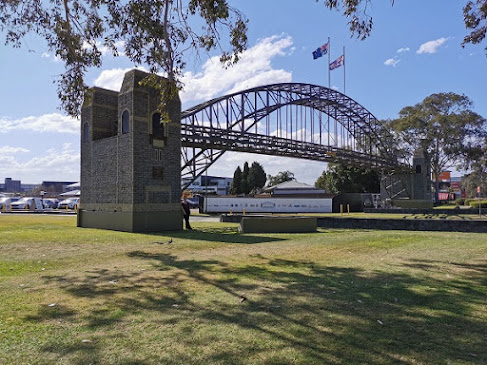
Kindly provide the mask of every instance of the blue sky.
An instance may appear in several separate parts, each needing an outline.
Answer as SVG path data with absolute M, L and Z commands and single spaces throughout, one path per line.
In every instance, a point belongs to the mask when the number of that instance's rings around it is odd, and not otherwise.
M 328 86 L 327 56 L 313 61 L 312 51 L 331 38 L 331 60 L 342 55 L 342 47 L 346 46 L 346 93 L 369 110 L 379 119 L 395 118 L 402 107 L 420 102 L 428 95 L 439 92 L 454 92 L 467 95 L 473 101 L 476 112 L 487 118 L 487 59 L 483 45 L 461 47 L 462 39 L 467 33 L 463 23 L 462 1 L 428 0 L 396 0 L 393 7 L 386 1 L 375 0 L 368 11 L 374 18 L 374 30 L 368 40 L 362 41 L 350 37 L 346 19 L 338 11 L 331 11 L 313 0 L 272 0 L 258 1 L 238 0 L 229 2 L 249 18 L 249 47 L 236 67 L 223 71 L 216 60 L 218 54 L 201 55 L 201 60 L 188 63 L 184 79 L 186 87 L 182 94 L 183 109 L 212 98 L 245 88 L 279 82 L 301 82 Z M 9 177 L 27 183 L 39 183 L 44 180 L 79 181 L 79 121 L 67 117 L 60 111 L 54 81 L 57 75 L 63 72 L 63 66 L 48 51 L 41 40 L 32 35 L 27 37 L 21 49 L 0 45 L 0 182 Z M 245 161 L 260 161 L 267 173 L 274 174 L 283 170 L 291 170 L 299 181 L 313 184 L 327 165 L 322 163 L 268 156 L 227 153 L 210 169 L 209 174 L 231 176 L 238 165 L 242 166 Z M 123 73 L 134 66 L 124 57 L 116 58 L 106 55 L 103 68 L 90 70 L 86 80 L 92 85 L 115 89 L 119 87 Z M 343 68 L 331 72 L 331 86 L 343 92 Z

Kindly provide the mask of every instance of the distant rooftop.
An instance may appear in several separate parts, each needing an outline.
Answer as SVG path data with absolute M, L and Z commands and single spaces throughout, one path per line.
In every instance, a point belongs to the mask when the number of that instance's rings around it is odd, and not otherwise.
M 66 186 L 66 188 L 71 189 L 79 189 L 80 187 L 80 182 L 76 182 L 72 184 Z
M 312 191 L 318 193 L 325 193 L 325 191 L 317 188 L 311 185 L 303 183 L 293 180 L 289 181 L 287 181 L 264 189 L 264 192 L 274 192 L 277 190 L 285 190 L 290 191 L 288 190 L 299 191 Z

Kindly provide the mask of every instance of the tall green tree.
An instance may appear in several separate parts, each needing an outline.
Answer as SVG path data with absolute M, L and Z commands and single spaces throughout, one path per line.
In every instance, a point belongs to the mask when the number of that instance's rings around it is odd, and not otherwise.
M 273 176 L 269 174 L 268 177 L 268 185 L 270 186 L 274 186 L 276 185 L 284 182 L 296 180 L 293 173 L 288 170 L 284 171 L 282 171 L 277 174 Z
M 239 11 L 231 7 L 226 0 L 42 0 L 2 0 L 0 4 L 0 31 L 5 34 L 5 43 L 18 47 L 22 44 L 24 37 L 33 33 L 44 39 L 50 52 L 55 54 L 64 64 L 65 70 L 58 80 L 58 94 L 63 109 L 70 115 L 75 116 L 79 115 L 86 90 L 85 75 L 90 68 L 102 66 L 102 48 L 108 47 L 115 57 L 122 53 L 135 64 L 147 66 L 152 74 L 161 73 L 166 74 L 170 82 L 163 85 L 156 84 L 155 77 L 150 77 L 145 81 L 159 90 L 161 94 L 174 93 L 181 87 L 179 81 L 185 66 L 184 55 L 186 51 L 225 49 L 220 39 L 225 36 L 229 43 L 229 50 L 222 53 L 221 60 L 223 64 L 228 65 L 238 61 L 240 53 L 245 49 L 247 42 L 247 21 Z
M 477 187 L 480 186 L 481 188 L 481 195 L 484 199 L 487 195 L 487 172 L 476 171 L 468 174 L 463 177 L 461 182 L 462 188 L 465 192 L 468 198 L 478 198 Z
M 257 162 L 254 161 L 250 167 L 248 178 L 248 183 L 250 191 L 256 192 L 265 186 L 266 180 L 267 182 L 267 177 L 262 165 Z
M 234 173 L 232 182 L 231 186 L 228 193 L 236 195 L 242 193 L 241 188 L 242 175 L 242 171 L 239 166 L 238 166 Z
M 249 194 L 250 190 L 249 183 L 248 184 L 249 172 L 250 170 L 248 162 L 245 162 L 244 165 L 242 172 L 242 176 L 240 184 L 240 188 L 241 192 L 245 194 Z
M 315 187 L 322 189 L 329 193 L 335 194 L 340 193 L 380 193 L 380 177 L 378 172 L 370 169 L 359 168 L 340 164 L 329 164 L 327 168 L 317 180 L 315 183 Z
M 417 149 L 421 149 L 426 152 L 430 160 L 432 174 L 438 178 L 441 172 L 455 165 L 466 166 L 468 159 L 468 155 L 472 153 L 473 147 L 484 137 L 486 129 L 485 119 L 472 110 L 472 103 L 468 97 L 449 92 L 433 94 L 425 98 L 422 102 L 412 106 L 407 106 L 400 111 L 398 119 L 391 121 L 391 126 L 397 133 L 403 144 L 408 147 L 411 154 Z M 435 179 L 435 197 L 438 202 L 439 181 Z
M 238 166 L 234 173 L 234 175 L 231 187 L 229 191 L 232 194 L 248 194 L 251 192 L 256 192 L 264 186 L 266 181 L 266 175 L 264 170 L 262 166 L 257 162 L 253 162 L 250 168 L 248 162 L 244 162 L 243 170 Z
M 487 137 L 481 140 L 468 151 L 465 169 L 471 172 L 462 179 L 462 186 L 465 186 L 469 197 L 475 196 L 474 192 L 477 186 L 481 186 L 484 196 L 486 196 L 487 180 Z

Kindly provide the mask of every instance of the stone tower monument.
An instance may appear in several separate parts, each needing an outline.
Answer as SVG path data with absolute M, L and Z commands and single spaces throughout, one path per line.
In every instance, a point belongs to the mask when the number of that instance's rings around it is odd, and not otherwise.
M 159 103 L 156 90 L 139 84 L 148 74 L 138 70 L 126 72 L 120 92 L 97 88 L 91 89 L 82 109 L 81 118 L 81 198 L 78 220 L 78 227 L 98 228 L 132 232 L 152 232 L 182 229 L 181 199 L 181 170 L 180 101 L 177 95 L 166 103 L 169 122 L 162 122 L 161 114 L 157 110 Z M 161 82 L 167 81 L 161 77 Z
M 426 200 L 431 201 L 432 199 L 431 189 L 432 185 L 431 178 L 431 169 L 428 157 L 426 153 L 421 149 L 417 149 L 413 157 L 413 167 L 414 171 L 412 177 L 412 199 L 419 200 Z
M 417 149 L 413 155 L 412 164 L 412 171 L 407 173 L 395 173 L 391 175 L 383 175 L 381 179 L 381 199 L 385 200 L 389 198 L 396 199 L 408 199 L 417 203 L 418 207 L 424 207 L 425 202 L 432 203 L 432 198 L 431 189 L 432 185 L 431 180 L 431 169 L 428 155 L 421 149 Z

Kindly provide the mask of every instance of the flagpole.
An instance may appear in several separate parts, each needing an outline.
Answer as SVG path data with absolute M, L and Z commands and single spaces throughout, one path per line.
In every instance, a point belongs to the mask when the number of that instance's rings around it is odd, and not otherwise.
M 331 87 L 330 76 L 330 66 L 329 68 L 330 62 L 330 56 L 331 50 L 330 37 L 328 37 L 328 63 L 327 67 L 328 71 L 328 85 L 329 89 Z
M 328 37 L 328 61 L 327 65 L 328 73 L 328 86 L 329 90 L 331 88 L 330 73 L 330 66 L 329 68 L 330 63 L 331 45 L 330 41 L 330 37 Z M 330 144 L 330 123 L 329 106 L 327 112 L 327 116 L 328 122 L 327 120 L 328 127 L 327 125 L 328 133 L 328 147 Z
M 346 85 L 345 81 L 346 81 L 345 77 L 346 73 L 345 70 L 346 66 L 345 53 L 345 46 L 343 46 L 343 62 L 344 78 L 344 93 L 346 96 Z

